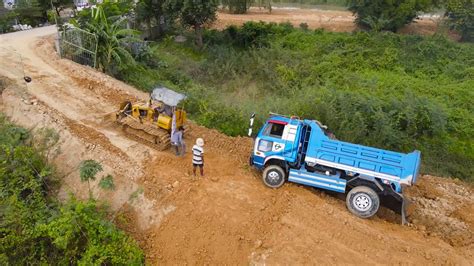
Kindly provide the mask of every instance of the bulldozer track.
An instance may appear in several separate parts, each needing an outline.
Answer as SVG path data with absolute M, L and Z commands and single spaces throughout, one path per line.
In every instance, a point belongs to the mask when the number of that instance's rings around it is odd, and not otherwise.
M 170 147 L 170 137 L 169 133 L 165 130 L 153 127 L 149 125 L 138 122 L 128 117 L 116 121 L 122 125 L 122 129 L 126 134 L 129 137 L 139 141 L 139 142 L 144 143 L 152 148 L 162 151 Z

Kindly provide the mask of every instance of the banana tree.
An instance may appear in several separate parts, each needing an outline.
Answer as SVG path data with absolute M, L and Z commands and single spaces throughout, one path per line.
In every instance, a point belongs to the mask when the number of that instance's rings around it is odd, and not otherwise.
M 107 17 L 102 7 L 100 6 L 93 9 L 91 13 L 92 19 L 86 23 L 86 29 L 90 32 L 96 34 L 98 39 L 97 52 L 97 66 L 104 72 L 110 73 L 113 67 L 120 67 L 123 63 L 125 59 L 127 63 L 134 62 L 133 58 L 129 52 L 124 46 L 125 42 L 136 40 L 136 36 L 139 34 L 137 31 L 127 28 L 127 18 L 122 16 L 115 16 Z

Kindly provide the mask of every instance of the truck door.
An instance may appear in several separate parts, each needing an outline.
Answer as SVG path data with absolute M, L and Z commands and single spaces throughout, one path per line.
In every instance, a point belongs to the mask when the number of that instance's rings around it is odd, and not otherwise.
M 274 155 L 279 155 L 285 157 L 290 161 L 294 161 L 296 150 L 297 134 L 298 124 L 293 125 L 293 124 L 277 120 L 269 120 L 262 133 L 262 141 L 259 143 L 264 146 L 258 148 L 261 151 L 265 150 L 272 153 Z
M 267 151 L 278 152 L 282 152 L 285 148 L 285 146 L 282 140 L 283 133 L 285 128 L 286 124 L 285 122 L 277 121 L 269 121 L 266 126 L 263 132 L 263 136 L 267 137 L 264 139 L 267 139 L 273 141 L 267 144 L 268 145 L 272 144 L 271 145 L 270 147 L 267 147 Z

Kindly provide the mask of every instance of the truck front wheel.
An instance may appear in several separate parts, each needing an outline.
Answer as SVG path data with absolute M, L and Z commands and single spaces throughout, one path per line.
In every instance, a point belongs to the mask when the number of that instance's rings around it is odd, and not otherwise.
M 282 186 L 284 184 L 285 180 L 285 172 L 280 166 L 274 165 L 270 165 L 265 168 L 263 172 L 262 178 L 265 185 L 271 188 L 278 188 Z
M 357 216 L 361 218 L 369 218 L 375 215 L 379 208 L 380 204 L 380 200 L 378 194 L 374 190 L 369 187 L 365 186 L 357 186 L 350 190 L 346 197 L 346 205 L 350 212 Z

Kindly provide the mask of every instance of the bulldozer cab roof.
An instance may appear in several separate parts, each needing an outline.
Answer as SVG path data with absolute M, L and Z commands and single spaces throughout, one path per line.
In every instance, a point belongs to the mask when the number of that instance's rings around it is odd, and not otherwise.
M 178 105 L 182 100 L 186 99 L 186 95 L 178 93 L 174 91 L 164 87 L 158 87 L 154 89 L 153 90 L 150 96 L 151 96 L 152 100 L 159 101 L 163 102 L 165 104 L 173 107 Z

